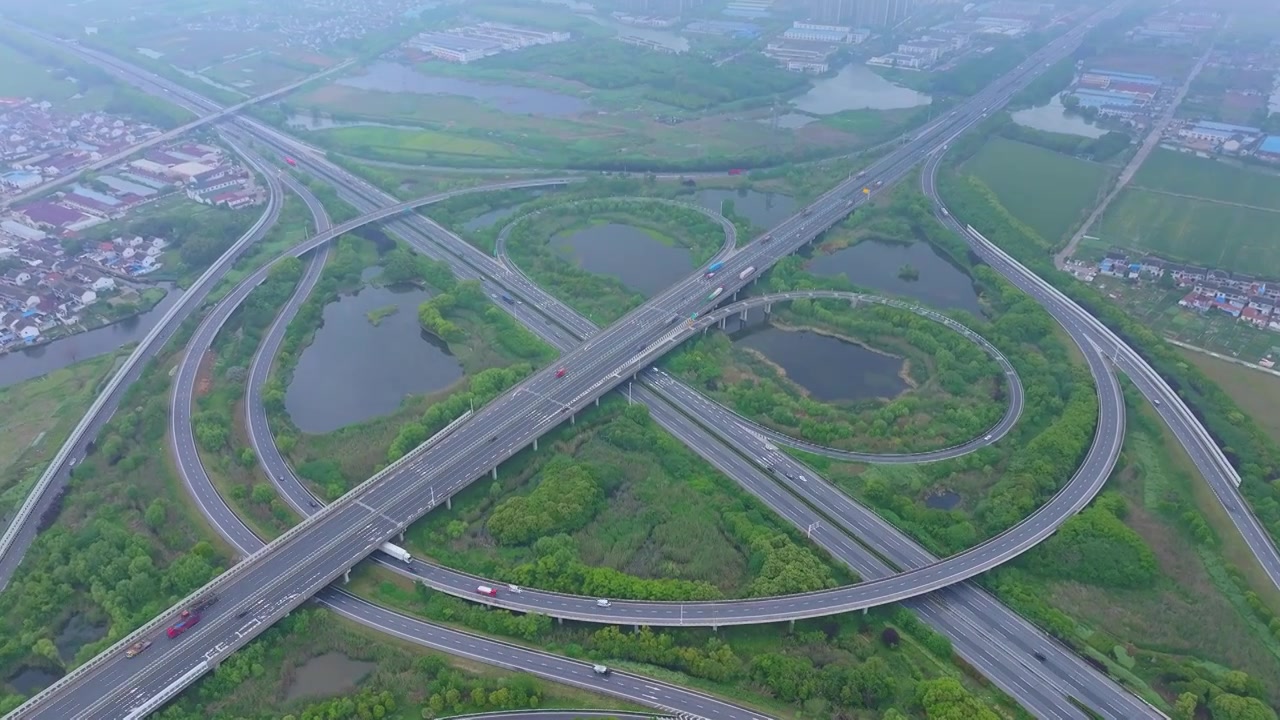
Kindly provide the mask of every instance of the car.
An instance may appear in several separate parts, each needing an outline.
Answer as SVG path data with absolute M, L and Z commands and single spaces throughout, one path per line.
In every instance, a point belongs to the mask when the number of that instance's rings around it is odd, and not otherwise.
M 1154 403 L 1156 406 L 1160 406 L 1162 405 L 1162 401 L 1160 399 L 1156 399 L 1155 398 Z
M 131 646 L 127 649 L 125 654 L 127 658 L 132 658 L 143 652 L 152 645 L 152 641 L 141 641 Z
M 612 671 L 606 666 L 597 664 L 593 666 L 593 672 L 598 675 L 603 676 L 608 676 Z
M 566 368 L 561 367 L 556 371 L 555 376 L 557 378 L 563 378 L 566 373 Z
M 246 609 L 241 611 L 237 613 L 235 617 L 238 619 L 242 618 L 248 615 L 250 611 Z
M 319 507 L 318 503 L 314 500 L 310 500 L 309 502 L 309 506 L 313 508 L 317 508 Z
M 508 584 L 507 588 L 510 592 L 518 594 L 522 593 L 522 590 L 520 586 L 513 584 Z
M 1047 657 L 1042 653 L 1038 651 L 1034 651 L 1033 655 L 1035 659 L 1041 662 L 1047 662 Z
M 476 592 L 481 595 L 492 597 L 496 597 L 497 593 L 497 589 L 485 585 L 481 585 L 476 588 Z
M 494 442 L 498 439 L 498 435 L 494 435 L 489 438 L 488 442 Z
M 993 436 L 989 434 L 984 437 L 984 441 L 991 441 Z
M 607 599 L 601 598 L 596 600 L 596 605 L 599 607 L 611 607 L 611 602 Z
M 560 412 L 564 413 L 568 412 L 569 408 L 568 406 L 562 406 Z

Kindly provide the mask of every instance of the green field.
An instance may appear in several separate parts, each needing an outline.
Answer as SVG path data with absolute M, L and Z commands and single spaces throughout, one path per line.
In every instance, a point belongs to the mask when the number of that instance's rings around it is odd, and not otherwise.
M 1165 149 L 1157 149 L 1144 163 L 1132 181 L 1132 186 L 1214 200 L 1280 210 L 1280 176 Z
M 439 132 L 431 130 L 416 130 L 376 127 L 347 127 L 315 131 L 314 136 L 327 146 L 351 154 L 374 158 L 393 159 L 405 162 L 470 158 L 505 159 L 517 156 L 511 150 L 497 143 L 467 137 L 461 134 Z
M 964 171 L 976 176 L 996 193 L 1001 203 L 1016 217 L 1034 230 L 1051 245 L 1056 245 L 1086 216 L 1090 208 L 1097 202 L 1098 194 L 1110 171 L 1104 166 L 1080 160 L 1031 145 L 996 137 L 988 141 L 978 153 L 965 164 Z
M 1280 442 L 1280 417 L 1274 409 L 1280 406 L 1280 377 L 1213 357 L 1199 352 L 1184 350 L 1183 355 L 1223 389 L 1247 413 L 1276 440 Z
M 1150 251 L 1162 257 L 1215 268 L 1274 277 L 1280 274 L 1280 246 L 1274 240 L 1280 214 L 1161 194 L 1134 188 L 1126 188 L 1109 207 L 1096 234 L 1107 244 Z
M 7 45 L 0 43 L 0 65 L 4 70 L 0 75 L 0 95 L 19 98 L 30 97 L 34 99 L 56 102 L 68 99 L 77 92 L 77 85 L 64 79 L 58 79 L 51 69 L 34 62 L 29 56 Z

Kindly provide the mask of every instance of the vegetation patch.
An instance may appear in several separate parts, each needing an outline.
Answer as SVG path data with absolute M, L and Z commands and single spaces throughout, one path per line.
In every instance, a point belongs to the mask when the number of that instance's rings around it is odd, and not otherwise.
M 498 482 L 475 484 L 453 499 L 453 510 L 435 510 L 411 529 L 407 541 L 426 555 L 452 567 L 518 584 L 571 593 L 664 600 L 773 595 L 828 588 L 844 577 L 787 526 L 651 421 L 645 407 L 614 401 L 543 437 L 541 451 L 525 451 L 501 466 Z
M 1280 177 L 1260 170 L 1234 165 L 1228 162 L 1197 157 L 1191 154 L 1158 148 L 1146 159 L 1133 180 L 1133 185 L 1147 189 L 1276 210 L 1280 212 Z

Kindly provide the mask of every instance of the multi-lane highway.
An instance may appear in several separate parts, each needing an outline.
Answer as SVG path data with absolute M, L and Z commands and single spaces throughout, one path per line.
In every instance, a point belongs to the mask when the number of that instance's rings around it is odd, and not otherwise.
M 455 470 L 465 475 L 470 470 L 485 468 L 467 455 L 488 454 L 499 456 L 521 446 L 513 442 L 497 446 L 499 434 L 487 439 L 476 434 L 494 429 L 511 428 L 517 423 L 494 411 L 495 407 L 515 412 L 515 419 L 534 421 L 535 429 L 557 419 L 546 411 L 564 410 L 560 414 L 591 400 L 606 386 L 614 383 L 607 379 L 591 381 L 590 377 L 580 381 L 570 378 L 567 382 L 550 383 L 550 373 L 545 373 L 519 389 L 529 393 L 531 386 L 549 391 L 538 394 L 533 398 L 521 397 L 519 391 L 499 401 L 480 414 L 489 415 L 488 424 L 482 422 L 480 417 L 466 424 L 453 435 L 440 443 L 433 451 L 448 446 L 461 446 L 465 453 L 448 454 L 444 461 L 446 470 Z M 695 284 L 684 283 L 660 298 L 657 307 L 645 307 L 625 319 L 622 329 L 606 331 L 587 343 L 587 348 L 596 345 L 593 352 L 575 351 L 593 374 L 614 369 L 614 379 L 620 380 L 619 368 L 628 372 L 643 366 L 650 355 L 656 355 L 655 351 L 639 351 L 640 357 L 633 357 L 639 352 L 628 345 L 632 339 L 649 337 L 658 342 L 663 334 L 643 330 L 645 320 L 654 321 L 653 313 L 663 316 L 671 309 L 682 310 L 700 306 L 698 295 L 702 289 Z M 380 477 L 358 492 L 356 502 L 320 514 L 320 524 L 333 518 L 356 522 L 369 521 L 362 529 L 370 537 L 390 534 L 385 528 L 386 512 L 396 510 L 393 506 L 413 497 L 413 490 L 397 492 Z M 730 263 L 744 257 L 742 264 L 751 261 L 759 262 L 761 268 L 778 257 L 776 249 L 780 248 L 783 254 L 808 239 L 801 234 L 806 228 L 806 222 L 798 217 L 799 229 L 793 224 L 783 232 L 775 232 L 774 251 L 759 246 L 735 256 Z M 843 200 L 828 195 L 812 213 L 810 235 L 830 225 L 847 211 L 839 207 Z M 342 556 L 347 553 L 337 548 L 348 539 L 340 532 L 331 540 L 321 535 L 322 545 L 311 547 L 313 559 L 317 550 Z M 279 553 L 271 553 L 269 557 L 255 558 L 248 568 L 235 574 L 242 577 L 252 575 L 267 567 L 280 568 L 276 563 Z M 418 457 L 397 468 L 418 470 L 422 479 L 431 474 Z M 323 566 L 330 563 L 307 562 L 304 558 L 299 565 L 309 566 L 302 572 L 313 572 L 316 579 L 326 572 Z M 970 122 L 976 119 L 976 115 L 970 112 L 960 120 Z M 486 454 L 482 443 L 488 443 L 496 449 Z M 204 626 L 209 633 L 216 625 L 216 620 Z M 881 170 L 903 170 L 901 166 L 890 166 Z M 288 539 L 280 544 L 286 550 L 291 544 Z M 478 425 L 484 429 L 480 431 L 472 429 Z M 924 148 L 913 148 L 917 154 Z M 443 491 L 448 492 L 452 487 L 445 486 Z M 277 593 L 280 588 L 267 588 Z M 663 307 L 665 301 L 671 302 L 669 306 Z M 430 480 L 423 485 L 435 485 Z M 669 337 L 668 342 L 679 338 Z M 728 270 L 737 269 L 732 264 Z M 901 161 L 912 159 L 904 156 Z M 363 508 L 368 514 L 355 508 Z

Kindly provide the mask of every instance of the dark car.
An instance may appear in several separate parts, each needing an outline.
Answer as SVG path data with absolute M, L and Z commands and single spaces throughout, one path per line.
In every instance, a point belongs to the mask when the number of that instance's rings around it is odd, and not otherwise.
M 1047 657 L 1042 653 L 1036 650 L 1033 654 L 1036 659 L 1041 662 L 1047 662 Z

